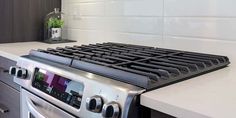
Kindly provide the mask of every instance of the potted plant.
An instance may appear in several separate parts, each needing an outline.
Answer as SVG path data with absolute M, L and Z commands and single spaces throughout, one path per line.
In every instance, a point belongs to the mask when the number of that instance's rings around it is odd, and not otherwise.
M 62 32 L 62 28 L 64 24 L 64 21 L 62 19 L 54 18 L 50 18 L 47 23 L 47 26 L 50 30 L 51 28 L 51 38 L 54 40 L 59 40 L 61 36 Z

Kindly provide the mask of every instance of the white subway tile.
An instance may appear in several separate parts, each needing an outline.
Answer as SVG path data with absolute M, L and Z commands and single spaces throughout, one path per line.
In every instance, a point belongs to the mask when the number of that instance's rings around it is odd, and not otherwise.
M 230 51 L 226 52 L 225 50 L 234 50 L 232 45 L 236 45 L 236 42 L 234 41 L 217 40 L 205 38 L 197 38 L 185 37 L 181 37 L 165 36 L 163 42 L 164 40 L 163 47 L 167 48 L 183 50 L 190 51 L 192 51 L 206 53 L 220 55 L 233 56 L 231 57 L 235 56 L 235 52 L 234 51 Z M 219 45 L 220 44 L 222 45 Z M 218 48 L 215 48 L 216 47 Z
M 80 3 L 79 6 L 76 7 L 79 8 L 79 11 L 78 11 L 80 15 L 85 16 L 104 16 L 105 12 L 105 7 L 104 2 L 94 2 L 89 3 Z
M 105 28 L 106 23 L 105 22 L 105 18 L 103 17 L 81 17 L 78 19 L 73 16 L 68 16 L 68 23 L 67 27 L 69 28 L 89 30 L 104 30 Z
M 206 38 L 210 38 L 226 40 L 232 40 L 236 41 L 236 32 L 235 34 L 236 28 L 236 18 L 194 18 L 172 17 L 168 17 L 170 18 L 165 18 L 164 24 L 165 28 L 164 33 L 166 35 L 187 36 L 192 37 Z
M 150 34 L 156 34 L 161 35 L 162 33 L 162 29 L 163 19 L 160 17 L 110 17 L 108 18 L 107 19 L 107 30 L 110 31 L 126 32 L 133 33 Z
M 68 1 L 68 3 L 74 3 L 82 1 L 80 0 L 65 0 L 63 1 Z
M 63 37 L 70 39 L 79 41 L 82 44 L 100 43 L 105 42 L 116 42 L 133 44 L 142 45 L 159 47 L 162 43 L 162 36 L 158 35 L 149 35 L 133 33 L 128 33 L 110 32 L 106 32 L 94 30 L 86 30 L 74 29 L 70 29 L 66 30 L 65 28 L 63 35 Z
M 236 15 L 236 9 L 235 4 L 236 6 L 236 0 L 164 0 L 164 15 L 167 16 L 220 16 L 235 17 Z
M 162 36 L 160 35 L 149 35 L 134 33 L 127 33 L 111 32 L 105 32 L 107 33 L 106 36 L 106 41 L 112 42 L 116 42 L 132 44 L 142 45 L 158 47 L 160 45 L 161 45 L 162 40 Z
M 61 9 L 63 13 L 67 13 L 68 11 L 69 4 L 67 0 L 62 0 Z
M 85 16 L 104 16 L 104 3 L 102 2 L 98 2 L 94 3 L 78 3 L 68 4 L 67 7 L 65 6 L 66 9 L 67 8 L 68 13 L 65 13 L 66 18 L 67 17 L 71 17 L 72 15 L 75 19 L 79 20 L 77 19 L 80 19 L 80 17 Z
M 103 39 L 105 39 L 105 35 L 103 34 L 106 34 L 102 31 L 92 30 L 88 30 L 72 29 L 68 29 L 64 31 L 64 34 L 68 39 L 75 40 L 81 43 L 82 44 L 91 44 L 103 42 L 107 42 Z
M 106 14 L 110 16 L 162 16 L 163 12 L 163 0 L 107 0 L 105 1 L 106 5 Z
M 62 6 L 61 10 L 64 14 L 63 15 L 64 23 L 64 27 L 67 27 L 67 20 L 68 22 L 67 17 L 66 15 L 69 13 L 69 9 L 68 6 L 69 8 L 68 1 L 66 0 L 62 0 Z
M 74 3 L 83 2 L 92 2 L 103 1 L 105 0 L 66 0 L 70 3 Z
M 74 4 L 66 3 L 69 5 L 66 7 L 68 12 L 64 14 L 66 15 L 64 16 L 70 16 L 71 15 L 75 16 L 76 15 L 80 15 L 80 7 L 79 3 L 72 3 Z

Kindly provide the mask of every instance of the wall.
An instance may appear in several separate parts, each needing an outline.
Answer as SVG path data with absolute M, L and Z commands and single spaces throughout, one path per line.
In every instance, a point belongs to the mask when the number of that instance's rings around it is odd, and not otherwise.
M 66 15 L 66 23 L 64 33 L 64 37 L 77 40 L 83 43 L 90 43 L 111 41 L 131 43 L 147 45 L 156 46 L 165 42 L 179 40 L 209 41 L 222 41 L 220 40 L 236 42 L 236 13 L 235 0 L 63 0 L 62 8 Z
M 61 0 L 0 0 L 0 43 L 22 42 L 31 41 L 42 41 L 43 39 L 43 28 L 44 17 L 56 7 L 61 7 Z

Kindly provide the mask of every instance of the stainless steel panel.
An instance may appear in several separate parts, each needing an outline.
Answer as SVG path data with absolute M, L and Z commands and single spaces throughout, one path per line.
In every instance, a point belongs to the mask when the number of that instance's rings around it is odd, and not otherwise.
M 38 97 L 27 91 L 23 89 L 21 89 L 21 110 L 22 110 L 21 114 L 21 118 L 30 118 L 30 116 L 34 116 L 36 118 L 75 118 L 75 117 L 69 114 L 54 106 L 48 102 Z
M 121 108 L 121 118 L 126 118 L 128 114 L 127 111 L 129 110 L 129 106 L 133 97 L 140 94 L 145 91 L 144 89 L 128 84 L 97 75 L 87 72 L 82 71 L 65 66 L 46 61 L 42 60 L 39 60 L 35 61 L 31 59 L 26 58 L 22 58 L 17 62 L 17 66 L 28 70 L 28 77 L 25 79 L 14 78 L 14 81 L 30 91 L 47 100 L 65 110 L 79 117 L 86 118 L 98 118 L 102 117 L 102 113 L 95 113 L 87 110 L 86 107 L 86 98 L 93 97 L 91 96 L 97 95 L 102 97 L 104 103 L 108 103 L 112 101 L 118 103 Z M 64 77 L 84 84 L 84 93 L 83 95 L 80 109 L 77 109 L 70 106 L 54 98 L 49 95 L 44 93 L 39 90 L 34 88 L 31 83 L 32 83 L 33 75 L 36 67 L 44 69 Z

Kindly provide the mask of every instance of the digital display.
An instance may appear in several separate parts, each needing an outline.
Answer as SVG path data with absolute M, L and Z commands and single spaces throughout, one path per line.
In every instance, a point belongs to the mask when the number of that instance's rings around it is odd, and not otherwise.
M 34 87 L 44 92 L 59 100 L 72 106 L 79 109 L 81 103 L 83 92 L 84 87 L 83 84 L 66 78 L 50 72 L 43 69 L 36 68 L 35 71 L 34 79 L 32 84 L 33 86 Z

